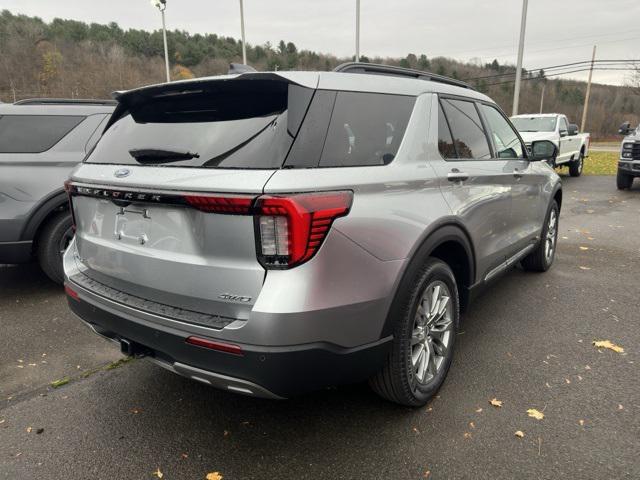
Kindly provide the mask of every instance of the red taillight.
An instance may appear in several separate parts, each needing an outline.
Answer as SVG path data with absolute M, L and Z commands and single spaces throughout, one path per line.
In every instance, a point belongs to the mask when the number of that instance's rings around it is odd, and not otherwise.
M 264 266 L 274 268 L 289 268 L 309 260 L 316 252 L 326 237 L 333 220 L 348 213 L 352 203 L 352 193 L 347 191 L 333 192 L 259 197 L 256 204 L 257 231 L 260 249 L 258 255 Z
M 64 288 L 67 295 L 77 301 L 78 299 L 79 301 L 79 296 L 77 292 L 70 287 L 69 285 L 65 285 Z
M 247 196 L 212 196 L 186 195 L 184 198 L 191 206 L 199 210 L 210 213 L 243 215 L 242 214 L 251 214 L 251 207 L 255 197 Z
M 241 347 L 237 345 L 218 342 L 199 337 L 191 336 L 185 340 L 187 344 L 195 345 L 201 347 L 210 349 L 242 356 L 243 354 Z

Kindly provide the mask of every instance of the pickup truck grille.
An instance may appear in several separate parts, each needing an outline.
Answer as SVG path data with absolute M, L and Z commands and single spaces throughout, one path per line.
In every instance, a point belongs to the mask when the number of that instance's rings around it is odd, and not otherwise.
M 632 151 L 632 159 L 635 160 L 640 160 L 640 142 L 635 142 L 633 147 L 631 151 Z
M 82 273 L 78 273 L 70 277 L 71 281 L 95 294 L 126 306 L 148 313 L 183 322 L 210 328 L 220 330 L 232 323 L 235 319 L 180 308 L 159 303 L 131 295 L 103 284 L 93 279 Z

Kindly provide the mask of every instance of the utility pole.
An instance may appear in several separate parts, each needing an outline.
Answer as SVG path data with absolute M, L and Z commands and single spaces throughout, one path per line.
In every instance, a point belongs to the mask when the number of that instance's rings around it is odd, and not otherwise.
M 545 82 L 544 80 L 541 94 L 540 109 L 540 114 L 544 113 L 543 112 L 543 106 L 544 98 L 546 87 L 546 80 Z
M 588 106 L 590 97 L 592 78 L 593 71 L 596 54 L 596 50 L 597 46 L 594 44 L 593 51 L 590 71 L 589 72 L 587 88 L 586 92 L 580 131 L 584 132 L 585 129 L 588 110 Z
M 521 78 L 523 56 L 527 14 L 528 0 L 523 0 L 523 4 L 522 13 L 520 35 L 518 52 L 517 63 L 517 67 L 515 85 L 513 105 L 513 115 L 518 115 Z
M 245 33 L 244 15 L 243 6 L 243 0 L 239 0 L 240 4 L 241 29 L 242 43 L 242 50 L 243 64 L 247 65 L 246 54 Z
M 359 63 L 360 55 L 360 0 L 356 0 L 356 27 L 355 32 L 356 30 L 355 49 L 356 50 L 355 57 L 355 61 Z

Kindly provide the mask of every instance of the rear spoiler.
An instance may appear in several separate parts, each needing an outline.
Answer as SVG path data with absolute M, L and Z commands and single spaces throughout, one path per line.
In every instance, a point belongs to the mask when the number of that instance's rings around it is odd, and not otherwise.
M 296 84 L 308 88 L 317 88 L 320 74 L 313 72 L 247 72 L 240 74 L 224 75 L 158 84 L 138 88 L 126 91 L 116 91 L 111 94 L 112 98 L 118 102 L 113 113 L 104 129 L 103 133 L 128 112 L 131 108 L 157 98 L 163 98 L 201 92 L 208 90 L 215 90 L 216 86 L 222 85 L 228 82 L 266 80 Z

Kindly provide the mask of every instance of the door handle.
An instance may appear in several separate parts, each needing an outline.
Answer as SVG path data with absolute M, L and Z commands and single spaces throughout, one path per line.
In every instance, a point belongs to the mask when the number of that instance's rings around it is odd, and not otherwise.
M 521 179 L 523 175 L 522 170 L 521 172 L 518 168 L 514 168 L 513 175 L 516 179 Z
M 447 177 L 448 181 L 453 182 L 461 182 L 465 181 L 469 179 L 469 174 L 464 172 L 459 171 L 457 168 L 453 168 L 450 173 L 447 174 Z

